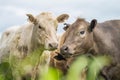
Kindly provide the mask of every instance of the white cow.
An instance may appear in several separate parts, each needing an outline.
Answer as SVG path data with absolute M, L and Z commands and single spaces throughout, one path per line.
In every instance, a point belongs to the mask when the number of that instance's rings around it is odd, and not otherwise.
M 35 17 L 30 14 L 27 14 L 28 18 L 28 19 L 30 23 L 28 23 L 25 25 L 18 27 L 15 29 L 11 28 L 5 31 L 2 35 L 0 42 L 0 47 L 4 46 L 8 46 L 8 44 L 11 48 L 11 49 L 15 47 L 15 46 L 10 46 L 14 44 L 16 45 L 15 51 L 16 50 L 19 50 L 17 51 L 27 54 L 33 51 L 37 48 L 44 47 L 44 49 L 49 49 L 49 50 L 53 49 L 57 47 L 58 40 L 57 39 L 56 32 L 58 25 L 58 23 L 64 22 L 65 19 L 68 19 L 69 16 L 67 14 L 63 14 L 58 17 L 57 18 L 52 15 L 52 14 L 48 12 L 44 12 L 40 14 Z M 26 48 L 26 52 L 25 50 L 22 51 L 23 48 Z M 12 51 L 14 51 L 13 49 Z
M 41 49 L 53 50 L 57 48 L 58 46 L 58 42 L 56 34 L 57 29 L 58 25 L 58 23 L 64 22 L 64 20 L 68 19 L 69 16 L 67 14 L 63 14 L 57 17 L 54 17 L 51 13 L 47 12 L 44 12 L 34 17 L 33 15 L 29 14 L 27 14 L 29 22 L 25 25 L 21 26 L 17 29 L 13 30 L 10 29 L 4 32 L 1 39 L 0 50 L 0 59 L 2 59 L 4 55 L 8 54 L 9 56 L 9 52 L 12 56 L 13 55 L 19 58 L 19 59 L 23 59 L 24 57 L 30 53 L 32 53 L 35 49 L 39 48 L 39 49 L 43 48 Z
M 15 44 L 14 44 L 15 42 L 14 42 L 18 34 L 16 35 L 16 33 L 20 33 L 21 30 L 20 30 L 20 26 L 14 26 L 7 29 L 6 31 L 3 32 L 2 36 L 1 36 L 1 39 L 0 39 L 0 63 L 2 59 L 4 59 L 4 57 L 9 56 L 10 51 L 13 45 L 14 46 Z M 19 32 L 18 29 L 19 29 Z M 22 29 L 22 28 L 21 29 Z M 17 31 L 18 31 L 18 32 Z M 15 35 L 16 35 L 16 36 Z M 12 45 L 12 46 L 11 45 Z

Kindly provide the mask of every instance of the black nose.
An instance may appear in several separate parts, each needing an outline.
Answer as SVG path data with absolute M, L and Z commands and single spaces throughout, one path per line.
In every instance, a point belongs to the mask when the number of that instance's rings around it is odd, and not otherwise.
M 51 49 L 57 49 L 58 45 L 57 43 L 49 43 L 50 50 Z
M 66 46 L 64 46 L 60 48 L 60 53 L 64 55 L 67 53 L 68 53 L 69 48 Z

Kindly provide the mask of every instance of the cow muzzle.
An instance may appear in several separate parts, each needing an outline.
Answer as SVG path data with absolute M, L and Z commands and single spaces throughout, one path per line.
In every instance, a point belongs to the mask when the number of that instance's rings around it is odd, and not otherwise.
M 72 56 L 74 54 L 69 50 L 71 49 L 67 46 L 62 46 L 60 49 L 60 54 L 67 58 Z
M 50 50 L 54 50 L 57 49 L 58 45 L 58 43 L 49 43 L 48 45 Z

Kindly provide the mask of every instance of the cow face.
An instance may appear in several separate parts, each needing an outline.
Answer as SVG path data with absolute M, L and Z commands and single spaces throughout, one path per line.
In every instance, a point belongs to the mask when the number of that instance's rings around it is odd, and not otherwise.
M 57 17 L 58 18 L 53 17 L 51 13 L 45 12 L 42 13 L 35 17 L 30 14 L 27 14 L 29 21 L 33 23 L 34 27 L 33 25 L 32 38 L 33 39 L 31 39 L 33 43 L 37 45 L 37 47 L 41 45 L 44 46 L 45 50 L 46 49 L 52 50 L 57 48 L 58 44 L 57 36 L 56 35 L 58 25 L 59 21 L 60 23 L 63 22 L 64 22 L 64 20 L 68 19 L 69 16 L 67 14 L 63 14 Z
M 79 19 L 81 18 L 78 19 L 72 24 L 70 26 L 66 31 L 64 35 L 64 38 L 62 47 L 60 49 L 60 53 L 65 57 L 67 57 L 76 56 L 80 54 L 85 53 L 90 49 L 93 43 L 93 39 L 92 37 L 93 31 L 92 33 L 94 26 L 95 28 L 96 22 L 96 20 L 92 20 L 90 24 L 83 19 Z

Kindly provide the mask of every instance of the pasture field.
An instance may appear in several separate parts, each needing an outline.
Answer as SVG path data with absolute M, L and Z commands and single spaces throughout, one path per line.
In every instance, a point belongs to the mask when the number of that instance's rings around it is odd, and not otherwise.
M 64 76 L 61 74 L 63 73 L 58 70 L 54 68 L 50 68 L 50 66 L 46 72 L 45 68 L 46 69 L 44 66 L 40 67 L 43 70 L 42 73 L 37 76 L 37 78 L 31 77 L 31 78 L 28 76 L 27 80 L 97 80 L 95 79 L 100 80 L 104 80 L 100 75 L 99 77 L 100 70 L 105 66 L 109 65 L 110 61 L 110 58 L 107 56 L 99 56 L 95 57 L 93 56 L 81 55 L 72 65 L 69 70 L 66 76 Z M 17 76 L 20 77 L 25 73 L 24 68 L 29 65 L 35 67 L 37 63 L 41 62 L 40 61 L 41 51 L 39 50 L 37 50 L 35 51 L 23 60 L 21 61 L 17 61 L 17 59 L 15 59 L 12 55 L 12 57 L 8 59 L 10 60 L 4 60 L 0 65 L 0 80 L 13 80 L 15 79 L 13 78 Z M 16 75 L 14 77 L 13 75 L 13 73 L 16 73 Z M 27 68 L 29 68 L 28 66 Z

